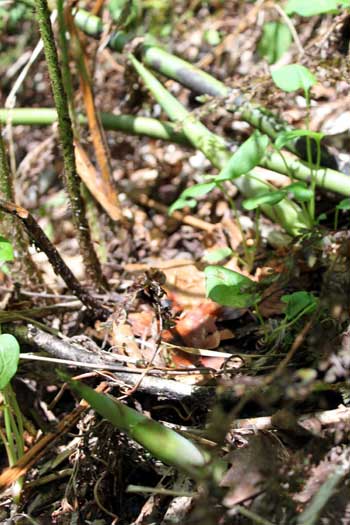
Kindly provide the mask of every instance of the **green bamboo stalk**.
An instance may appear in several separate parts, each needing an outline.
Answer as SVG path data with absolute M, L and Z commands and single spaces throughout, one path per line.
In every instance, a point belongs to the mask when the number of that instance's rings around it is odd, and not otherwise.
M 71 205 L 73 220 L 77 234 L 80 248 L 86 267 L 88 276 L 99 288 L 104 284 L 104 280 L 100 264 L 95 251 L 91 238 L 88 223 L 85 214 L 85 206 L 80 191 L 80 180 L 77 174 L 75 160 L 72 125 L 69 113 L 67 96 L 63 84 L 61 70 L 59 64 L 57 51 L 50 19 L 50 14 L 46 0 L 35 0 L 37 15 L 41 36 L 43 41 L 45 54 L 56 108 L 58 116 L 58 124 L 60 140 L 62 148 L 64 165 L 65 182 Z
M 120 430 L 127 433 L 131 439 L 139 443 L 153 455 L 165 463 L 175 467 L 197 479 L 203 479 L 208 473 L 208 463 L 209 455 L 196 446 L 188 439 L 158 422 L 149 418 L 132 408 L 109 396 L 99 393 L 80 382 L 74 381 L 65 373 L 58 371 L 58 375 L 69 384 L 70 388 L 87 401 L 94 410 Z
M 140 46 L 143 61 L 145 65 L 168 77 L 173 79 L 197 93 L 230 99 L 225 102 L 225 107 L 230 111 L 234 112 L 239 111 L 242 119 L 273 138 L 281 131 L 289 131 L 294 129 L 272 113 L 251 103 L 242 95 L 237 90 L 233 90 L 220 81 L 184 60 L 169 53 L 157 46 L 144 44 Z M 103 25 L 100 18 L 84 10 L 80 9 L 75 11 L 74 17 L 77 27 L 93 38 L 99 37 L 103 31 Z M 109 47 L 115 51 L 122 52 L 125 45 L 135 35 L 129 35 L 122 31 L 113 32 L 108 43 Z M 298 153 L 292 141 L 287 146 L 291 152 Z
M 203 152 L 216 168 L 222 169 L 229 160 L 232 154 L 224 142 L 222 138 L 212 133 L 202 124 L 195 119 L 162 85 L 154 76 L 151 72 L 144 67 L 135 57 L 129 55 L 130 60 L 141 77 L 143 81 L 157 101 L 167 113 L 171 119 L 182 124 L 183 132 L 195 147 Z M 285 199 L 272 207 L 266 205 L 262 206 L 263 212 L 274 220 L 279 222 L 291 236 L 300 234 L 302 230 L 308 229 L 311 225 L 307 216 L 296 203 Z M 246 197 L 251 197 L 266 191 L 266 183 L 262 180 L 260 175 L 257 170 L 253 170 L 248 174 L 232 181 Z
M 174 125 L 168 122 L 162 122 L 153 118 L 133 116 L 134 115 L 115 115 L 111 113 L 99 112 L 102 124 L 105 130 L 118 131 L 135 135 L 144 135 L 155 139 L 159 139 L 185 145 L 189 145 L 188 141 L 183 133 L 176 130 Z M 15 126 L 18 125 L 33 125 L 44 126 L 52 124 L 57 121 L 57 111 L 52 108 L 15 108 L 10 110 L 4 109 L 0 109 L 0 123 L 10 123 Z M 78 124 L 87 125 L 87 119 L 83 114 L 78 114 Z
M 239 112 L 242 119 L 274 140 L 279 133 L 295 130 L 277 115 L 260 106 L 255 105 L 248 100 L 236 89 L 232 89 L 199 68 L 153 44 L 149 45 L 146 38 L 144 43 L 139 46 L 140 54 L 145 65 L 166 76 L 175 80 L 197 93 L 222 98 L 222 104 L 228 112 Z M 103 31 L 103 25 L 101 19 L 81 9 L 75 11 L 75 22 L 77 26 L 91 36 L 98 37 Z M 121 31 L 115 31 L 111 36 L 108 44 L 110 48 L 121 53 L 126 43 L 135 36 Z M 289 151 L 306 160 L 305 145 L 305 137 L 290 142 L 285 146 Z M 322 146 L 321 165 L 332 168 L 336 168 L 334 159 L 326 147 Z
M 285 153 L 284 155 L 286 163 L 282 159 L 281 155 L 275 152 L 267 152 L 266 157 L 262 160 L 261 165 L 269 169 L 289 176 L 291 172 L 295 178 L 306 182 L 310 182 L 312 177 L 313 172 L 317 186 L 322 189 L 332 191 L 345 196 L 350 196 L 350 176 L 335 170 L 328 168 L 313 169 L 312 174 L 309 167 L 294 156 Z
M 101 112 L 100 116 L 104 129 L 136 135 L 143 135 L 151 138 L 163 140 L 185 145 L 191 145 L 183 132 L 177 130 L 176 126 L 168 122 L 162 122 L 153 118 L 141 117 L 130 115 L 117 115 Z M 49 125 L 57 121 L 57 113 L 55 109 L 49 108 L 16 108 L 8 110 L 0 108 L 0 124 L 9 122 L 13 125 Z M 311 171 L 309 167 L 290 155 L 287 159 L 288 170 L 278 153 L 268 153 L 266 158 L 260 164 L 268 169 L 288 175 L 288 171 L 292 171 L 295 177 L 304 181 L 309 181 L 311 177 Z M 350 180 L 349 176 L 335 170 L 322 168 L 316 171 L 316 182 L 319 187 L 349 197 L 350 187 Z M 78 120 L 80 124 L 86 125 L 88 119 L 83 115 L 78 113 Z

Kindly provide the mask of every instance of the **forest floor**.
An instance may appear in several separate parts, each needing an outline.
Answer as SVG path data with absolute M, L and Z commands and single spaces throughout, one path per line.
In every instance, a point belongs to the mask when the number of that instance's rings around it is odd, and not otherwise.
M 28 524 L 204 524 L 350 524 L 350 384 L 350 256 L 349 211 L 336 210 L 342 197 L 339 193 L 317 189 L 314 227 L 292 238 L 265 214 L 244 210 L 241 193 L 232 184 L 225 194 L 217 188 L 198 199 L 195 207 L 184 208 L 174 217 L 167 210 L 184 189 L 217 172 L 202 152 L 189 145 L 115 131 L 105 131 L 114 185 L 118 193 L 124 220 L 113 220 L 113 198 L 104 206 L 96 176 L 94 149 L 87 127 L 80 126 L 80 141 L 93 164 L 85 163 L 84 195 L 91 231 L 106 283 L 99 289 L 88 279 L 75 232 L 62 176 L 63 164 L 56 125 L 10 125 L 6 118 L 2 124 L 14 180 L 16 204 L 29 210 L 88 294 L 108 311 L 108 318 L 93 319 L 72 287 L 54 272 L 46 254 L 30 246 L 31 257 L 23 252 L 13 229 L 1 233 L 14 238 L 15 258 L 0 275 L 2 333 L 13 333 L 20 342 L 22 359 L 12 383 L 24 420 L 24 452 L 19 469 L 9 469 L 6 448 L 1 446 L 0 522 Z M 258 52 L 264 24 L 280 18 L 273 2 L 231 2 L 145 2 L 142 30 L 160 41 L 168 50 L 207 72 L 296 128 L 304 129 L 308 111 L 302 91 L 285 93 L 274 85 L 268 63 Z M 326 133 L 325 143 L 340 172 L 349 174 L 349 17 L 345 14 L 293 18 L 298 37 L 279 61 L 279 65 L 298 62 L 308 68 L 319 80 L 311 92 L 310 129 Z M 156 459 L 141 446 L 85 405 L 58 376 L 55 368 L 65 370 L 92 387 L 107 392 L 133 408 L 192 439 L 228 465 L 222 477 L 198 482 Z M 82 37 L 93 78 L 94 101 L 99 111 L 169 120 L 139 79 L 125 53 L 113 53 L 105 44 L 113 26 L 107 8 L 102 13 L 107 29 L 99 40 Z M 10 107 L 9 95 L 41 36 L 30 8 L 13 22 L 10 7 L 1 24 L 0 107 Z M 228 113 L 224 100 L 208 97 L 204 105 L 190 89 L 159 75 L 166 88 L 211 131 L 225 138 L 228 144 L 241 144 L 254 130 L 238 113 Z M 204 268 L 215 263 L 249 278 L 259 288 L 259 307 L 221 305 L 207 298 Z M 13 108 L 54 108 L 45 56 L 41 51 L 20 83 Z M 71 58 L 75 109 L 84 114 L 83 89 Z M 280 188 L 286 184 L 286 175 L 270 171 L 269 180 Z M 293 295 L 306 301 L 294 315 L 288 299 Z M 20 500 L 14 496 L 14 481 L 24 475 Z M 139 43 L 140 37 L 127 45 L 133 52 Z

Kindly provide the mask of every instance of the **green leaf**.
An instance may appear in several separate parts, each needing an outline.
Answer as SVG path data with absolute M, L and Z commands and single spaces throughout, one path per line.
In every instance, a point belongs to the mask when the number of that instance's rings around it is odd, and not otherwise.
M 168 212 L 168 214 L 171 215 L 177 210 L 184 209 L 182 208 L 188 207 L 193 208 L 197 205 L 197 201 L 194 199 L 184 199 L 180 197 L 169 207 Z
M 258 196 L 246 199 L 242 203 L 243 207 L 247 210 L 253 210 L 263 205 L 275 205 L 286 197 L 286 192 L 282 190 L 276 190 L 274 191 L 269 191 L 265 193 L 262 193 Z
M 325 135 L 324 133 L 308 130 L 299 130 L 287 131 L 279 133 L 275 141 L 275 147 L 279 150 L 283 148 L 287 143 L 294 141 L 294 139 L 304 136 L 309 137 L 317 142 L 321 142 Z
M 106 395 L 99 393 L 82 383 L 72 380 L 67 374 L 57 371 L 58 375 L 64 380 L 68 382 L 69 386 L 89 403 L 94 410 L 117 428 L 127 433 L 129 437 L 136 441 L 149 451 L 151 454 L 165 463 L 176 467 L 184 471 L 195 475 L 200 473 L 207 462 L 206 455 L 188 439 L 174 431 L 147 417 L 117 400 Z
M 196 206 L 197 202 L 194 198 L 198 198 L 210 192 L 217 185 L 213 182 L 208 182 L 194 185 L 188 188 L 183 191 L 175 202 L 169 207 L 168 214 L 171 215 L 175 211 L 183 208 L 187 206 L 192 208 Z
M 297 64 L 290 64 L 282 67 L 276 70 L 272 71 L 272 76 L 273 80 L 277 86 L 284 91 L 289 92 L 295 91 L 301 89 L 308 91 L 317 81 L 313 74 L 305 67 L 301 65 Z
M 17 339 L 13 335 L 7 334 L 1 334 L 0 337 L 0 390 L 2 390 L 10 381 L 15 374 L 17 370 L 18 364 L 19 359 L 20 349 Z
M 206 293 L 209 298 L 222 305 L 238 308 L 244 308 L 255 304 L 259 297 L 256 293 L 256 283 L 239 273 L 220 266 L 207 266 L 204 271 L 206 280 Z
M 130 27 L 136 23 L 140 15 L 141 11 L 141 4 L 139 0 L 110 0 L 108 5 L 113 21 L 117 23 L 119 28 L 122 27 L 126 29 Z
M 258 51 L 261 57 L 265 57 L 270 65 L 278 61 L 288 49 L 292 41 L 292 35 L 287 25 L 280 22 L 269 22 L 265 24 L 264 23 L 262 36 L 258 44 Z
M 247 173 L 260 163 L 261 159 L 264 157 L 269 141 L 269 137 L 260 133 L 259 131 L 255 131 L 251 136 L 251 137 L 244 142 L 231 157 L 219 174 L 214 180 L 217 182 L 221 182 L 227 180 L 231 180 Z
M 208 29 L 204 34 L 204 38 L 207 43 L 212 46 L 217 46 L 221 41 L 221 37 L 220 32 L 215 29 Z
M 206 250 L 204 257 L 204 260 L 209 263 L 213 264 L 219 262 L 229 256 L 232 255 L 233 251 L 228 247 L 223 247 L 213 250 Z
M 286 194 L 290 194 L 299 202 L 307 202 L 311 200 L 314 196 L 314 192 L 309 188 L 308 188 L 306 183 L 302 182 L 296 182 L 298 183 L 293 183 L 283 188 L 283 190 L 288 193 Z
M 336 209 L 340 210 L 344 210 L 345 211 L 350 210 L 350 198 L 346 198 L 339 202 L 337 206 L 336 205 Z
M 317 301 L 315 297 L 311 293 L 304 291 L 300 291 L 287 295 L 281 297 L 282 302 L 287 303 L 285 314 L 288 321 L 296 318 L 299 314 L 314 311 L 317 305 Z
M 6 239 L 4 237 L 0 236 L 0 263 L 8 261 L 13 261 L 14 259 L 14 255 L 13 248 L 10 242 Z
M 180 198 L 198 198 L 210 192 L 210 191 L 216 187 L 216 184 L 213 182 L 205 182 L 207 183 L 202 183 L 194 185 L 188 188 L 187 188 L 181 193 Z
M 286 13 L 290 15 L 295 13 L 301 16 L 306 17 L 338 11 L 339 6 L 349 6 L 349 0 L 342 1 L 336 0 L 314 0 L 310 1 L 304 0 L 289 0 L 285 8 Z

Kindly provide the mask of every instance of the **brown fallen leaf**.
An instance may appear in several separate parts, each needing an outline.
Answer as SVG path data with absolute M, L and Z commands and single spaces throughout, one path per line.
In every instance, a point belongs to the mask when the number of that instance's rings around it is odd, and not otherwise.
M 186 312 L 176 323 L 175 331 L 181 338 L 187 346 L 198 348 L 204 348 L 209 349 L 218 347 L 220 343 L 220 333 L 216 326 L 216 320 L 222 308 L 220 305 L 211 301 L 204 301 L 203 303 Z
M 136 359 L 140 361 L 143 357 L 138 345 L 135 339 L 132 326 L 123 321 L 119 322 L 112 321 L 111 338 L 111 343 L 114 348 L 120 353 Z
M 106 185 L 102 179 L 81 145 L 75 140 L 75 155 L 78 175 L 86 185 L 91 193 L 110 217 L 111 219 L 116 221 L 121 219 L 121 212 L 119 206 L 118 199 L 115 191 L 110 191 L 110 186 Z

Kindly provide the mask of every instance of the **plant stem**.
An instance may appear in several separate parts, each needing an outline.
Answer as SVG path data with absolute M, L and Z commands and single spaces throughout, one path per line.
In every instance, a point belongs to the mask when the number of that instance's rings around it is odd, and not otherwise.
M 6 437 L 2 434 L 2 438 L 4 442 L 8 457 L 10 467 L 14 465 L 24 454 L 24 432 L 23 417 L 18 405 L 15 393 L 14 392 L 10 383 L 9 383 L 2 389 L 2 393 L 4 401 L 4 410 L 3 408 Z M 13 487 L 14 498 L 17 504 L 19 502 L 20 492 L 22 488 L 24 479 L 21 476 L 15 483 Z
M 103 126 L 105 130 L 119 131 L 124 133 L 147 136 L 151 138 L 164 140 L 189 146 L 189 142 L 183 133 L 176 130 L 174 125 L 169 122 L 163 122 L 153 118 L 128 115 L 117 115 L 101 112 L 99 114 Z M 0 109 L 0 122 L 5 123 L 9 121 L 12 125 L 50 125 L 57 121 L 57 111 L 52 108 L 35 108 L 34 112 L 32 108 L 15 108 L 10 110 L 4 109 Z M 78 124 L 87 125 L 87 118 L 82 114 L 77 114 Z
M 77 174 L 75 160 L 72 125 L 69 113 L 67 96 L 63 85 L 62 76 L 59 64 L 57 51 L 50 19 L 50 14 L 46 0 L 35 0 L 38 20 L 40 31 L 42 37 L 55 105 L 57 110 L 59 134 L 61 143 L 64 163 L 65 182 L 72 210 L 72 215 L 78 238 L 80 249 L 85 263 L 88 276 L 93 283 L 99 288 L 106 284 L 102 272 L 91 238 L 88 223 L 85 214 L 85 205 L 80 192 L 80 180 Z
M 41 285 L 43 282 L 41 274 L 39 270 L 28 253 L 28 246 L 29 248 L 28 238 L 19 224 L 7 215 L 6 217 L 0 212 L 1 233 L 8 237 L 13 239 L 13 244 L 15 248 L 15 252 L 20 262 L 20 270 L 28 280 Z M 0 125 L 0 189 L 1 197 L 5 197 L 5 199 L 13 201 L 15 200 L 13 179 L 10 167 L 7 158 L 4 141 L 2 135 L 1 122 Z

